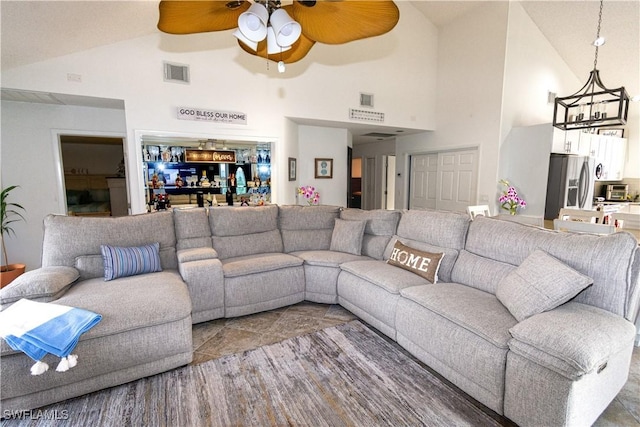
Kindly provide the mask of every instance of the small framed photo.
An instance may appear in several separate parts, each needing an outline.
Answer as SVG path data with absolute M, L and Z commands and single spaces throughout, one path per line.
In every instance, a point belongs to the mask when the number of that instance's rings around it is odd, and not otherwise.
M 620 128 L 602 128 L 597 130 L 599 135 L 608 136 L 620 137 L 620 138 L 624 137 L 624 129 Z
M 324 178 L 327 179 L 331 179 L 333 175 L 333 159 L 325 158 L 315 158 L 315 178 L 320 179 Z
M 289 157 L 288 160 L 288 180 L 291 181 L 295 181 L 297 178 L 297 162 L 296 158 L 293 158 Z

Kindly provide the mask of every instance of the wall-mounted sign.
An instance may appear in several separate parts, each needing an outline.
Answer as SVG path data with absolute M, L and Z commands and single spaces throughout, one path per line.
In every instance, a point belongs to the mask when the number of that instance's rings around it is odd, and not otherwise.
M 236 163 L 236 155 L 235 151 L 204 150 L 196 150 L 186 150 L 185 155 L 185 162 L 197 162 L 220 163 Z
M 177 107 L 177 118 L 183 120 L 208 121 L 220 123 L 242 124 L 247 125 L 247 113 L 227 111 L 209 110 L 187 107 Z

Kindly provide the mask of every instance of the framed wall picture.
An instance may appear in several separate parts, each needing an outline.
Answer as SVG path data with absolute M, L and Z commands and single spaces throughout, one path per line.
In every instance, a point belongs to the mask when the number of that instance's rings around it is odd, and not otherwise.
M 288 160 L 288 180 L 291 181 L 295 181 L 297 178 L 297 162 L 296 158 L 293 158 L 289 157 Z
M 624 129 L 622 128 L 602 128 L 597 130 L 599 135 L 608 136 L 620 137 L 620 138 L 624 137 Z
M 315 158 L 315 178 L 322 179 L 322 178 L 331 179 L 333 175 L 333 159 L 325 158 Z

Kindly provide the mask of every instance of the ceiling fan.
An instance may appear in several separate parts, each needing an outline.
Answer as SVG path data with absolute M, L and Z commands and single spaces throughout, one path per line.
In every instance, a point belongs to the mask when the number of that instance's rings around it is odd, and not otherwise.
M 297 0 L 287 5 L 282 5 L 280 0 L 235 0 L 181 1 L 162 0 L 159 5 L 160 16 L 157 28 L 165 33 L 176 34 L 187 34 L 238 29 L 234 34 L 238 39 L 239 45 L 248 53 L 282 63 L 293 63 L 303 58 L 310 50 L 316 42 L 328 44 L 341 44 L 360 39 L 381 35 L 391 30 L 399 21 L 399 11 L 395 3 L 389 0 L 321 0 L 317 1 Z

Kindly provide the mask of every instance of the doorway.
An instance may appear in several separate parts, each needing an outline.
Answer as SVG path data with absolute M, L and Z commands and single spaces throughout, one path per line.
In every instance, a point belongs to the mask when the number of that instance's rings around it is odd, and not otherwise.
M 466 207 L 474 203 L 477 190 L 478 168 L 478 149 L 469 149 L 467 150 L 456 150 L 424 154 L 412 155 L 410 159 L 409 209 L 433 209 L 466 212 Z
M 69 215 L 80 216 L 125 216 L 129 214 L 128 190 L 126 178 L 124 147 L 124 139 L 120 137 L 103 136 L 69 135 L 60 134 L 59 139 L 65 198 L 65 210 Z

